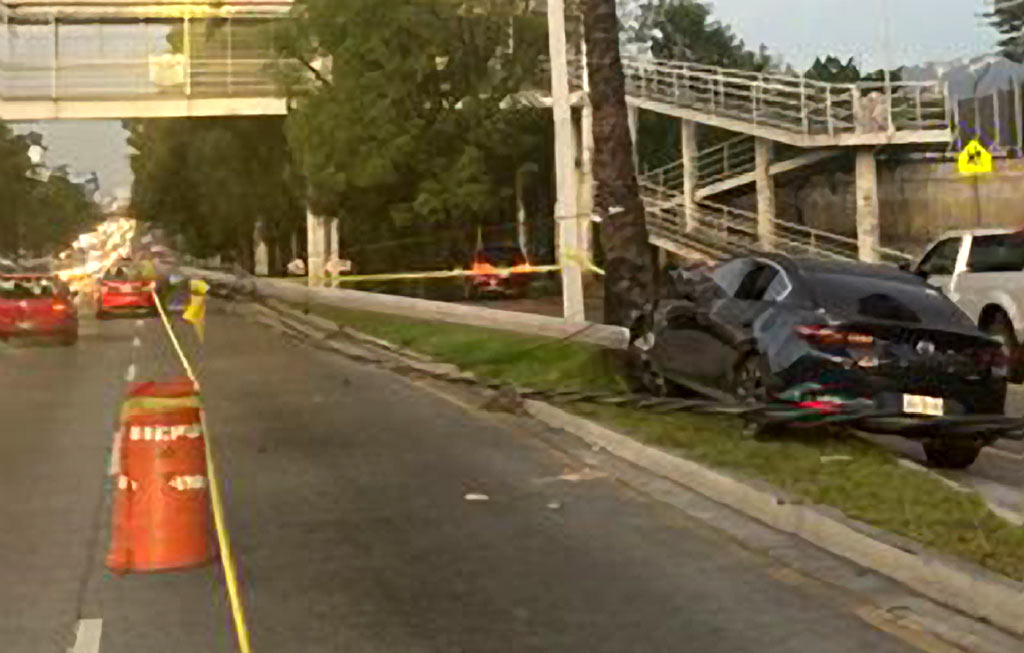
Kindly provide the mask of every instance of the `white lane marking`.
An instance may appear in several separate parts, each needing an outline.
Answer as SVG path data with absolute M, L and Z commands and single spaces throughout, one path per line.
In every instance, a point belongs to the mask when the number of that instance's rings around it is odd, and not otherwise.
M 126 373 L 125 380 L 130 382 L 135 380 L 136 372 L 136 367 L 134 363 L 133 363 L 128 366 Z
M 134 347 L 141 347 L 142 343 L 140 338 L 136 335 L 133 340 L 132 345 Z
M 141 319 L 136 319 L 135 322 L 135 326 L 140 328 L 144 326 L 144 321 Z
M 99 653 L 102 628 L 102 619 L 83 619 L 78 622 L 77 634 L 75 644 L 69 653 Z

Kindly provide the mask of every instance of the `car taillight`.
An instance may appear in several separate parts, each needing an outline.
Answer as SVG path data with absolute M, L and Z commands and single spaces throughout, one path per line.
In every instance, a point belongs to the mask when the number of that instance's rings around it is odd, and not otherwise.
M 54 300 L 52 307 L 54 312 L 60 313 L 64 313 L 68 312 L 71 308 L 70 304 L 62 300 Z
M 473 265 L 472 272 L 475 274 L 482 275 L 491 274 L 495 274 L 497 270 L 491 264 L 484 262 L 478 262 Z
M 1006 373 L 1009 363 L 1009 357 L 1006 351 L 1003 347 L 991 347 L 978 350 L 978 363 L 983 367 L 988 367 L 998 372 Z
M 831 346 L 843 346 L 855 348 L 864 348 L 872 346 L 875 338 L 871 335 L 863 333 L 846 331 L 820 325 L 799 325 L 795 327 L 796 333 L 804 339 L 820 345 Z

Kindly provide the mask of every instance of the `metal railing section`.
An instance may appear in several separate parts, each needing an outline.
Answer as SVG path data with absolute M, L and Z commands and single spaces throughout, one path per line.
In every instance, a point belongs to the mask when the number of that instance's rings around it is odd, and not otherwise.
M 639 98 L 702 111 L 711 115 L 721 116 L 807 135 L 885 132 L 916 130 L 949 130 L 950 107 L 944 85 L 939 81 L 839 84 L 819 82 L 798 76 L 750 72 L 689 63 L 627 57 L 623 62 L 628 94 Z
M 726 255 L 752 251 L 776 251 L 791 255 L 843 260 L 858 260 L 858 241 L 854 238 L 775 218 L 771 222 L 770 242 L 760 243 L 758 232 L 758 217 L 755 213 L 705 200 L 694 203 L 688 230 L 682 193 L 658 185 L 646 176 L 640 180 L 641 191 L 645 204 L 649 232 L 653 235 L 685 246 L 695 242 Z M 881 261 L 892 264 L 911 260 L 910 255 L 888 248 L 878 247 L 875 251 Z
M 0 98 L 8 100 L 73 100 L 146 99 L 177 97 L 283 97 L 282 76 L 282 62 L 274 58 L 190 59 L 173 55 L 161 55 L 143 58 L 60 61 L 57 65 L 31 62 L 14 62 L 0 63 Z M 302 74 L 297 65 L 285 67 L 295 74 Z

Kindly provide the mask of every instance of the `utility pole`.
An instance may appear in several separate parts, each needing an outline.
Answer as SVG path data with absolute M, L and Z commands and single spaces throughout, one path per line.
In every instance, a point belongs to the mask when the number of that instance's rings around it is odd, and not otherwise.
M 557 258 L 561 267 L 563 305 L 563 316 L 568 322 L 585 322 L 582 275 L 577 252 L 572 251 L 578 244 L 578 215 L 573 130 L 567 65 L 564 0 L 548 0 L 547 14 L 551 76 L 552 109 L 554 129 L 556 192 L 555 216 L 558 246 Z

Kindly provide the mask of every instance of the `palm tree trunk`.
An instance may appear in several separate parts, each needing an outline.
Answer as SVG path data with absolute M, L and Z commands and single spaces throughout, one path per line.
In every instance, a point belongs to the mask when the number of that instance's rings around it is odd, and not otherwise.
M 602 217 L 601 240 L 605 253 L 605 285 L 604 314 L 606 323 L 629 327 L 644 304 L 654 295 L 654 264 L 645 223 L 645 216 L 634 167 L 625 96 L 625 82 L 619 49 L 619 39 L 615 0 L 583 0 L 584 20 L 591 105 L 593 110 L 594 156 L 592 166 L 595 188 L 595 212 Z

